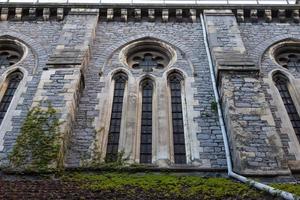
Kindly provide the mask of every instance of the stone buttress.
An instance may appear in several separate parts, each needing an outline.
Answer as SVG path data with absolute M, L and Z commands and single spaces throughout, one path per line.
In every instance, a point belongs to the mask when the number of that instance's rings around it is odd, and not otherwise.
M 264 94 L 260 80 L 260 71 L 257 65 L 249 57 L 245 48 L 236 19 L 232 11 L 224 10 L 225 11 L 206 10 L 204 13 L 207 27 L 209 42 L 216 73 L 223 112 L 229 139 L 234 170 L 235 172 L 247 175 L 281 175 L 290 173 L 282 147 L 281 141 L 275 127 L 275 123 L 270 108 L 267 103 L 265 94 Z
M 80 97 L 80 93 L 84 86 L 84 75 L 83 75 L 85 68 L 89 62 L 90 54 L 90 45 L 92 44 L 95 34 L 95 29 L 98 19 L 98 10 L 88 9 L 72 9 L 69 14 L 65 19 L 65 23 L 63 27 L 61 35 L 54 51 L 47 62 L 47 66 L 42 73 L 40 82 L 34 99 L 33 106 L 38 105 L 47 106 L 48 102 L 57 110 L 59 115 L 60 115 L 62 140 L 62 145 L 60 162 L 64 164 L 64 155 L 68 147 L 69 137 L 72 131 L 74 119 L 77 111 L 77 103 Z

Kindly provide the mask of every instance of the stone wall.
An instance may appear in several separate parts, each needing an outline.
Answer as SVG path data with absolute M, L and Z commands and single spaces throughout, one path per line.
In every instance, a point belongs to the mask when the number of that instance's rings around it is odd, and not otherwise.
M 1 21 L 0 24 L 1 36 L 15 39 L 26 45 L 28 49 L 28 51 L 23 60 L 16 66 L 12 69 L 0 69 L 1 79 L 2 84 L 5 79 L 6 75 L 13 70 L 19 69 L 24 73 L 24 77 L 20 85 L 20 89 L 13 101 L 11 105 L 9 113 L 1 125 L 0 138 L 0 163 L 3 164 L 7 163 L 7 155 L 12 149 L 18 135 L 19 135 L 22 124 L 25 117 L 32 104 L 34 95 L 35 95 L 38 85 L 41 79 L 42 72 L 50 55 L 55 47 L 60 36 L 63 24 L 62 22 L 52 21 L 21 21 L 17 22 L 9 21 Z
M 94 28 L 98 20 L 98 10 L 72 9 L 63 22 L 57 22 L 56 20 L 44 21 L 26 21 L 22 22 L 10 21 L 4 21 L 0 23 L 3 36 L 15 39 L 26 45 L 27 49 L 24 59 L 15 66 L 6 70 L 1 70 L 2 77 L 1 78 L 3 83 L 8 72 L 18 69 L 22 71 L 24 75 L 19 87 L 11 104 L 10 109 L 1 126 L 0 145 L 1 165 L 7 164 L 7 156 L 12 149 L 16 139 L 20 133 L 20 129 L 29 109 L 34 106 L 47 106 L 49 101 L 57 111 L 62 123 L 61 127 L 62 139 L 62 155 L 66 152 L 70 133 L 73 129 L 73 124 L 77 108 L 77 103 L 80 96 L 80 90 L 84 84 L 84 77 L 83 73 L 89 60 L 90 50 L 90 46 L 93 41 L 94 33 Z M 64 163 L 64 157 L 62 157 L 60 162 Z
M 76 167 L 82 165 L 84 160 L 88 160 L 92 155 L 95 144 L 93 143 L 97 137 L 96 131 L 98 131 L 103 124 L 98 123 L 101 119 L 101 104 L 105 106 L 110 105 L 104 103 L 108 96 L 111 76 L 112 72 L 123 68 L 131 76 L 130 80 L 134 82 L 140 79 L 143 75 L 141 71 L 137 72 L 124 66 L 120 61 L 119 55 L 122 48 L 133 41 L 143 38 L 148 38 L 157 39 L 170 45 L 176 50 L 177 56 L 177 60 L 171 68 L 161 71 L 154 71 L 153 74 L 156 78 L 156 84 L 161 84 L 161 100 L 166 101 L 165 91 L 166 79 L 166 71 L 171 70 L 172 68 L 181 70 L 187 77 L 186 87 L 188 106 L 190 119 L 191 129 L 189 133 L 193 139 L 192 142 L 194 154 L 194 160 L 200 168 L 215 168 L 220 169 L 226 166 L 223 142 L 218 120 L 217 115 L 211 108 L 211 104 L 214 100 L 213 92 L 209 73 L 209 69 L 203 40 L 201 23 L 168 23 L 130 22 L 126 23 L 118 22 L 100 22 L 97 27 L 95 43 L 92 47 L 91 59 L 91 63 L 88 67 L 86 74 L 86 86 L 79 104 L 79 111 L 76 119 L 76 123 L 72 137 L 72 144 L 68 156 L 68 166 Z M 132 147 L 125 142 L 126 152 L 131 162 L 135 160 L 133 153 Z M 167 146 L 158 151 L 158 157 L 160 156 L 164 159 L 169 150 L 164 150 Z M 129 115 L 133 116 L 132 127 L 136 126 L 136 119 L 132 110 Z M 129 98 L 135 98 L 137 90 L 133 89 Z M 125 137 L 134 138 L 135 133 L 127 132 Z M 164 116 L 161 120 L 167 120 Z M 158 134 L 164 134 L 162 131 Z M 162 122 L 161 126 L 165 126 Z
M 260 80 L 262 87 L 262 89 L 266 97 L 266 101 L 271 109 L 274 120 L 277 133 L 280 137 L 283 149 L 285 153 L 289 166 L 292 170 L 296 170 L 300 168 L 300 157 L 299 152 L 300 149 L 299 142 L 295 136 L 295 134 L 285 110 L 278 92 L 272 80 L 272 75 L 276 72 L 282 72 L 289 78 L 295 88 L 295 94 L 297 94 L 299 90 L 299 72 L 296 70 L 288 70 L 277 64 L 273 55 L 273 50 L 278 43 L 291 42 L 296 42 L 300 40 L 299 25 L 290 21 L 284 23 L 265 23 L 261 22 L 255 23 L 243 23 L 239 24 L 242 38 L 249 55 L 257 64 L 260 68 Z
M 165 69 L 155 70 L 146 76 L 155 79 L 157 90 L 156 98 L 157 104 L 156 112 L 157 134 L 155 161 L 158 166 L 169 166 L 172 152 L 169 139 L 171 135 L 165 135 L 161 132 L 170 132 L 169 117 L 166 113 L 168 102 L 168 94 L 167 75 L 174 70 L 181 72 L 185 79 L 184 89 L 185 125 L 189 164 L 204 169 L 225 169 L 226 163 L 222 135 L 220 129 L 217 114 L 212 107 L 215 102 L 203 37 L 202 25 L 199 18 L 189 21 L 150 22 L 141 19 L 124 22 L 99 20 L 98 10 L 71 9 L 63 21 L 0 21 L 1 36 L 15 38 L 27 46 L 28 52 L 22 61 L 12 69 L 0 69 L 2 84 L 8 72 L 19 68 L 25 74 L 24 79 L 12 103 L 11 109 L 0 129 L 0 156 L 1 164 L 7 163 L 7 155 L 11 150 L 19 133 L 24 118 L 31 107 L 48 101 L 59 111 L 60 118 L 63 123 L 61 127 L 65 145 L 63 150 L 67 155 L 64 166 L 71 167 L 81 167 L 94 156 L 95 151 L 105 149 L 105 143 L 102 138 L 102 127 L 108 124 L 106 119 L 110 117 L 109 108 L 112 81 L 111 77 L 117 70 L 122 70 L 128 74 L 130 84 L 128 96 L 127 118 L 120 145 L 125 151 L 125 157 L 130 163 L 138 161 L 136 148 L 138 129 L 138 109 L 140 102 L 138 84 L 145 76 L 144 72 L 130 68 L 123 63 L 122 49 L 133 42 L 145 39 L 151 39 L 170 45 L 176 54 L 175 64 Z M 269 74 L 277 70 L 283 71 L 297 83 L 300 75 L 298 71 L 288 71 L 276 64 L 272 55 L 272 45 L 290 39 L 297 42 L 300 37 L 298 25 L 291 22 L 283 23 L 258 21 L 254 23 L 237 23 L 232 11 L 204 11 L 210 47 L 218 81 L 235 170 L 244 174 L 290 174 L 289 168 L 300 169 L 300 146 L 293 136 L 293 131 L 286 123 L 286 116 L 281 114 L 284 110 Z
M 257 174 L 265 175 L 284 174 L 288 174 L 289 172 L 279 133 L 276 129 L 275 120 L 268 102 L 270 95 L 266 93 L 265 86 L 262 80 L 259 64 L 251 54 L 252 43 L 256 38 L 265 39 L 258 35 L 260 29 L 254 29 L 252 38 L 247 36 L 243 37 L 241 27 L 245 26 L 242 24 L 238 24 L 234 15 L 229 10 L 223 11 L 205 11 L 207 23 L 209 41 L 215 64 L 218 80 L 224 116 L 230 144 L 234 170 L 239 173 L 252 175 Z M 252 53 L 258 53 L 257 49 Z M 256 25 L 252 23 L 251 27 Z

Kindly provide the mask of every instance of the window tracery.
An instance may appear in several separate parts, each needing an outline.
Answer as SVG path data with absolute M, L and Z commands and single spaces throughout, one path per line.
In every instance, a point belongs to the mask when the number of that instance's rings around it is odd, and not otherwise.
M 152 39 L 144 39 L 146 40 L 141 40 L 130 44 L 123 48 L 120 54 L 120 59 L 124 64 L 132 69 L 140 69 L 144 72 L 152 72 L 154 69 L 159 70 L 164 69 L 173 63 L 176 59 L 176 52 L 172 47 L 165 43 L 158 40 Z
M 8 40 L 0 40 L 0 68 L 6 68 L 15 64 L 20 61 L 24 53 L 24 52 L 21 46 L 17 44 L 12 41 Z
M 143 69 L 144 72 L 149 72 L 153 71 L 153 68 L 159 69 L 163 69 L 166 66 L 167 62 L 166 64 L 167 59 L 166 56 L 161 53 L 154 50 L 152 52 L 151 50 L 149 51 L 145 50 L 145 51 L 138 52 L 131 56 L 133 58 L 129 58 L 130 62 L 132 65 L 131 67 L 134 69 Z
M 287 44 L 285 45 L 280 47 L 275 51 L 275 55 L 274 55 L 277 62 L 279 64 L 283 67 L 289 69 L 293 69 L 297 71 L 300 71 L 299 66 L 300 68 L 300 52 L 299 48 L 300 46 L 296 44 Z

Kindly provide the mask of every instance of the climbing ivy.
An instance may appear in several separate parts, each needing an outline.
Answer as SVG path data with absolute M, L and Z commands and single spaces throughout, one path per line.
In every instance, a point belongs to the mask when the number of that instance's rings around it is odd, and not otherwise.
M 47 109 L 42 109 L 39 107 L 35 107 L 31 110 L 29 112 L 21 129 L 21 133 L 18 137 L 15 145 L 9 157 L 10 162 L 13 168 L 29 168 L 37 170 L 45 170 L 51 165 L 56 168 L 58 164 L 58 156 L 60 148 L 59 137 L 60 136 L 59 129 L 60 123 L 58 118 L 56 114 L 56 110 L 49 104 Z
M 213 101 L 211 103 L 211 109 L 212 111 L 217 113 L 218 111 L 217 102 Z

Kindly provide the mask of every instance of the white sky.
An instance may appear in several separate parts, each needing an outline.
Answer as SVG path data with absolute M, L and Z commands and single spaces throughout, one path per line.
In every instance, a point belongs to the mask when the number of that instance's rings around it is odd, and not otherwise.
M 161 4 L 200 4 L 198 5 L 205 4 L 257 4 L 294 4 L 296 0 L 0 0 L 0 2 L 11 2 L 18 3 L 16 2 L 29 3 L 38 3 L 36 2 L 45 3 L 83 3 L 87 4 L 91 3 L 112 4 L 116 3 L 133 4 L 137 3 L 141 4 L 154 4 L 152 3 Z

